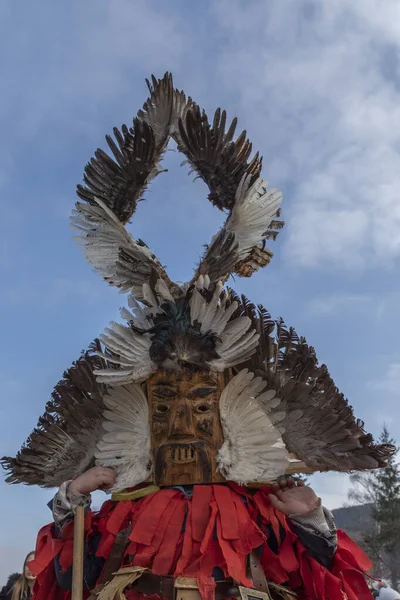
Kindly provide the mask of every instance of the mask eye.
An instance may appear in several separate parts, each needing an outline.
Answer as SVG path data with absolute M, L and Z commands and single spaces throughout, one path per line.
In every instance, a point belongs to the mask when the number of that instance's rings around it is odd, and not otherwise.
M 169 411 L 169 407 L 165 404 L 158 404 L 156 408 L 156 412 L 159 414 L 165 414 Z
M 209 405 L 205 404 L 201 404 L 197 406 L 197 411 L 200 413 L 207 413 L 211 411 L 211 407 Z

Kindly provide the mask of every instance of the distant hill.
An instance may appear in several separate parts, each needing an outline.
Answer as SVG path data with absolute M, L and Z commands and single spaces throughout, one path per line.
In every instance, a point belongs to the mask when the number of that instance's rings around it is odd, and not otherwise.
M 362 541 L 363 534 L 364 535 L 371 532 L 375 525 L 372 516 L 372 504 L 366 504 L 360 505 L 339 508 L 332 511 L 337 527 L 346 531 L 346 533 L 358 543 Z

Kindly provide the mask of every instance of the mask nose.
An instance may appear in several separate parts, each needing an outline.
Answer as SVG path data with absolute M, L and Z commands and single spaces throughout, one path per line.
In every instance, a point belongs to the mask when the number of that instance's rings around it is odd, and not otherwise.
M 169 433 L 169 437 L 174 438 L 181 438 L 194 437 L 191 411 L 190 408 L 184 400 L 175 405 L 170 412 Z

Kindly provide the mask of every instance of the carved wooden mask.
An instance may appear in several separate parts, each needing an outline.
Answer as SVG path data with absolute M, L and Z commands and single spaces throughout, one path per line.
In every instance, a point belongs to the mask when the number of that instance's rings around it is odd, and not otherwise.
M 189 371 L 160 371 L 151 376 L 147 383 L 153 458 L 153 482 L 159 486 L 184 485 L 203 483 L 220 482 L 225 479 L 216 471 L 216 456 L 223 442 L 223 435 L 219 413 L 219 397 L 225 385 L 223 374 L 203 371 L 193 373 Z

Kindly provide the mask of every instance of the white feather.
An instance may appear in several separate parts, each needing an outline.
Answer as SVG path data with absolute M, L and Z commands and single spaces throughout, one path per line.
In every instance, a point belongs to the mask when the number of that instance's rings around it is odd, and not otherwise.
M 193 325 L 195 321 L 202 323 L 204 318 L 204 316 L 206 309 L 206 301 L 197 288 L 195 287 L 192 294 L 190 301 L 191 322 Z
M 211 330 L 216 333 L 214 322 L 216 316 L 218 312 L 219 299 L 223 286 L 222 282 L 218 282 L 215 287 L 213 295 L 210 302 L 206 305 L 206 309 L 204 313 L 203 318 L 201 322 L 201 332 L 205 333 Z
M 109 328 L 105 328 L 105 333 L 100 336 L 100 339 L 106 348 L 118 356 L 113 357 L 103 353 L 97 353 L 109 362 L 120 366 L 120 370 L 106 369 L 100 369 L 95 371 L 96 377 L 99 382 L 104 383 L 123 384 L 142 381 L 148 377 L 153 370 L 154 366 L 150 358 L 149 353 L 151 342 L 149 334 L 139 334 L 133 331 L 131 327 L 112 322 Z
M 241 316 L 229 322 L 220 337 L 222 341 L 216 344 L 216 350 L 220 357 L 209 364 L 220 372 L 226 368 L 234 366 L 248 359 L 254 352 L 258 344 L 259 334 L 253 329 L 249 330 L 252 321 L 246 316 Z
M 153 323 L 150 317 L 153 311 L 147 307 L 140 304 L 132 293 L 128 297 L 128 305 L 132 311 L 132 319 L 135 323 L 137 327 L 144 329 L 151 327 Z M 127 319 L 125 320 L 130 321 L 131 319 Z
M 220 371 L 244 361 L 253 354 L 258 343 L 259 336 L 254 329 L 249 330 L 251 326 L 251 321 L 249 317 L 243 316 L 229 321 L 237 308 L 237 302 L 233 302 L 226 308 L 228 294 L 222 294 L 223 282 L 217 283 L 212 297 L 209 304 L 199 291 L 202 287 L 204 279 L 201 275 L 196 282 L 190 302 L 191 323 L 199 322 L 202 333 L 213 332 L 220 340 L 215 346 L 220 358 L 210 362 L 210 367 Z
M 96 198 L 97 206 L 78 202 L 75 209 L 72 213 L 70 220 L 71 226 L 79 233 L 74 238 L 78 245 L 83 247 L 87 261 L 94 267 L 95 271 L 99 273 L 112 284 L 120 287 L 121 291 L 127 291 L 138 288 L 137 277 L 133 271 L 131 276 L 124 269 L 119 273 L 118 266 L 120 250 L 129 251 L 138 262 L 150 262 L 156 268 L 161 266 L 159 261 L 148 247 L 137 243 L 117 217 L 101 200 Z M 138 291 L 142 288 L 140 284 Z
M 276 216 L 281 204 L 282 198 L 282 194 L 275 189 L 267 190 L 268 182 L 258 178 L 253 185 L 249 188 L 251 177 L 244 175 L 237 189 L 235 196 L 235 202 L 231 213 L 225 225 L 227 231 L 233 233 L 238 246 L 238 251 L 239 259 L 246 257 L 254 247 L 263 239 L 263 235 L 269 227 L 272 221 Z
M 258 399 L 267 385 L 261 378 L 255 378 L 254 374 L 244 369 L 230 381 L 221 394 L 220 403 L 220 409 L 221 421 L 224 433 L 224 442 L 217 457 L 218 469 L 227 479 L 244 485 L 250 481 L 266 481 L 275 479 L 284 473 L 289 464 L 287 451 L 280 436 L 280 432 L 274 427 L 269 417 L 259 404 Z
M 157 299 L 150 286 L 148 283 L 144 283 L 142 287 L 142 295 L 145 302 L 148 303 L 155 313 L 162 312 L 159 306 Z
M 157 293 L 161 300 L 166 301 L 173 301 L 173 297 L 168 288 L 164 280 L 160 278 L 156 281 L 155 289 Z
M 151 470 L 151 448 L 149 426 L 148 403 L 145 395 L 139 385 L 131 384 L 132 385 L 111 388 L 105 397 L 104 402 L 107 408 L 103 414 L 104 418 L 103 427 L 105 432 L 97 446 L 96 457 L 96 464 L 102 466 L 114 469 L 117 474 L 116 482 L 113 490 L 120 490 L 134 486 L 146 480 Z

